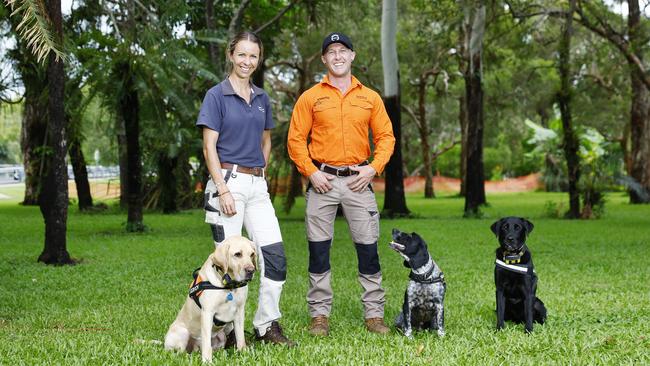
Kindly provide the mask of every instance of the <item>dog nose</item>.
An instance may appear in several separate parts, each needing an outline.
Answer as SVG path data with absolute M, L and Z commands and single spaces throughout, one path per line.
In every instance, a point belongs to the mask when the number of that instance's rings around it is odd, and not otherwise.
M 245 269 L 246 274 L 249 275 L 253 274 L 255 272 L 255 268 L 253 267 L 249 267 Z

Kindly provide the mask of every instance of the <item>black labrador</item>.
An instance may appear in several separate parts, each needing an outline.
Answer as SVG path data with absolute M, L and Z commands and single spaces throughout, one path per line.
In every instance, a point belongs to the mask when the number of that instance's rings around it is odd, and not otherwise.
M 402 311 L 395 320 L 396 327 L 403 332 L 406 337 L 412 337 L 413 330 L 435 330 L 440 337 L 445 336 L 444 323 L 444 298 L 446 287 L 443 273 L 430 256 L 425 241 L 416 233 L 408 234 L 393 228 L 392 232 L 393 240 L 390 244 L 391 248 L 398 252 L 404 259 L 404 266 L 411 269 L 408 285 L 405 293 Z
M 525 330 L 530 333 L 533 329 L 533 321 L 543 324 L 546 320 L 547 312 L 543 302 L 536 297 L 537 277 L 534 267 L 531 254 L 526 245 L 527 236 L 532 232 L 534 226 L 530 221 L 519 217 L 504 217 L 491 225 L 491 229 L 497 237 L 500 245 L 496 251 L 495 272 L 497 329 L 503 328 L 505 320 L 519 323 L 525 323 Z

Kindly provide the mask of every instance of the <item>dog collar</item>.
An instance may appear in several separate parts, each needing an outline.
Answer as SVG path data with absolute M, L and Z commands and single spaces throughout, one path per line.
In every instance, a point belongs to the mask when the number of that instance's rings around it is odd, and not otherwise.
M 441 282 L 445 283 L 444 279 L 444 275 L 442 271 L 438 277 L 432 277 L 435 267 L 430 257 L 428 263 L 414 271 L 413 268 L 409 274 L 409 278 L 414 281 L 418 283 L 429 284 Z
M 224 287 L 220 289 L 234 289 L 246 286 L 250 280 L 239 281 L 235 281 L 226 273 L 219 267 L 215 265 L 213 266 L 222 279 L 221 282 Z
M 519 264 L 524 253 L 523 249 L 522 251 L 521 251 L 517 253 L 508 252 L 504 252 L 503 261 L 506 264 Z
M 438 277 L 431 277 L 431 272 L 427 275 L 418 275 L 413 272 L 410 272 L 409 277 L 409 278 L 415 282 L 423 284 L 429 284 L 438 283 L 440 282 L 445 283 L 444 274 L 443 275 L 442 271 Z

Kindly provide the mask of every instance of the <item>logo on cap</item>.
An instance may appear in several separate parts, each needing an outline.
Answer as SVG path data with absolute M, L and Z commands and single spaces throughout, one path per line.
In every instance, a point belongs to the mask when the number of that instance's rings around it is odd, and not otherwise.
M 337 41 L 339 40 L 339 36 L 338 34 L 334 34 L 330 37 L 331 41 Z

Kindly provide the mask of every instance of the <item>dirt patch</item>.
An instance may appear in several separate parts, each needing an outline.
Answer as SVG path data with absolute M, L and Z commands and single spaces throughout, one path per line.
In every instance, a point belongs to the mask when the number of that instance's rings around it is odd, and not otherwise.
M 115 198 L 119 198 L 120 194 L 120 184 L 119 179 L 112 179 L 107 181 L 90 181 L 90 186 L 92 198 L 95 199 L 102 200 Z M 69 195 L 70 198 L 77 198 L 76 183 L 72 180 L 68 181 Z
M 486 192 L 490 193 L 505 192 L 525 192 L 537 190 L 543 187 L 540 181 L 540 173 L 536 173 L 525 176 L 498 181 L 486 181 L 485 186 Z M 433 180 L 434 191 L 449 192 L 460 192 L 460 179 L 439 176 L 435 176 Z M 424 192 L 425 177 L 408 177 L 404 179 L 404 188 L 406 193 L 415 193 Z M 385 187 L 385 183 L 383 178 L 376 178 L 373 182 L 374 188 L 378 191 L 384 191 Z

